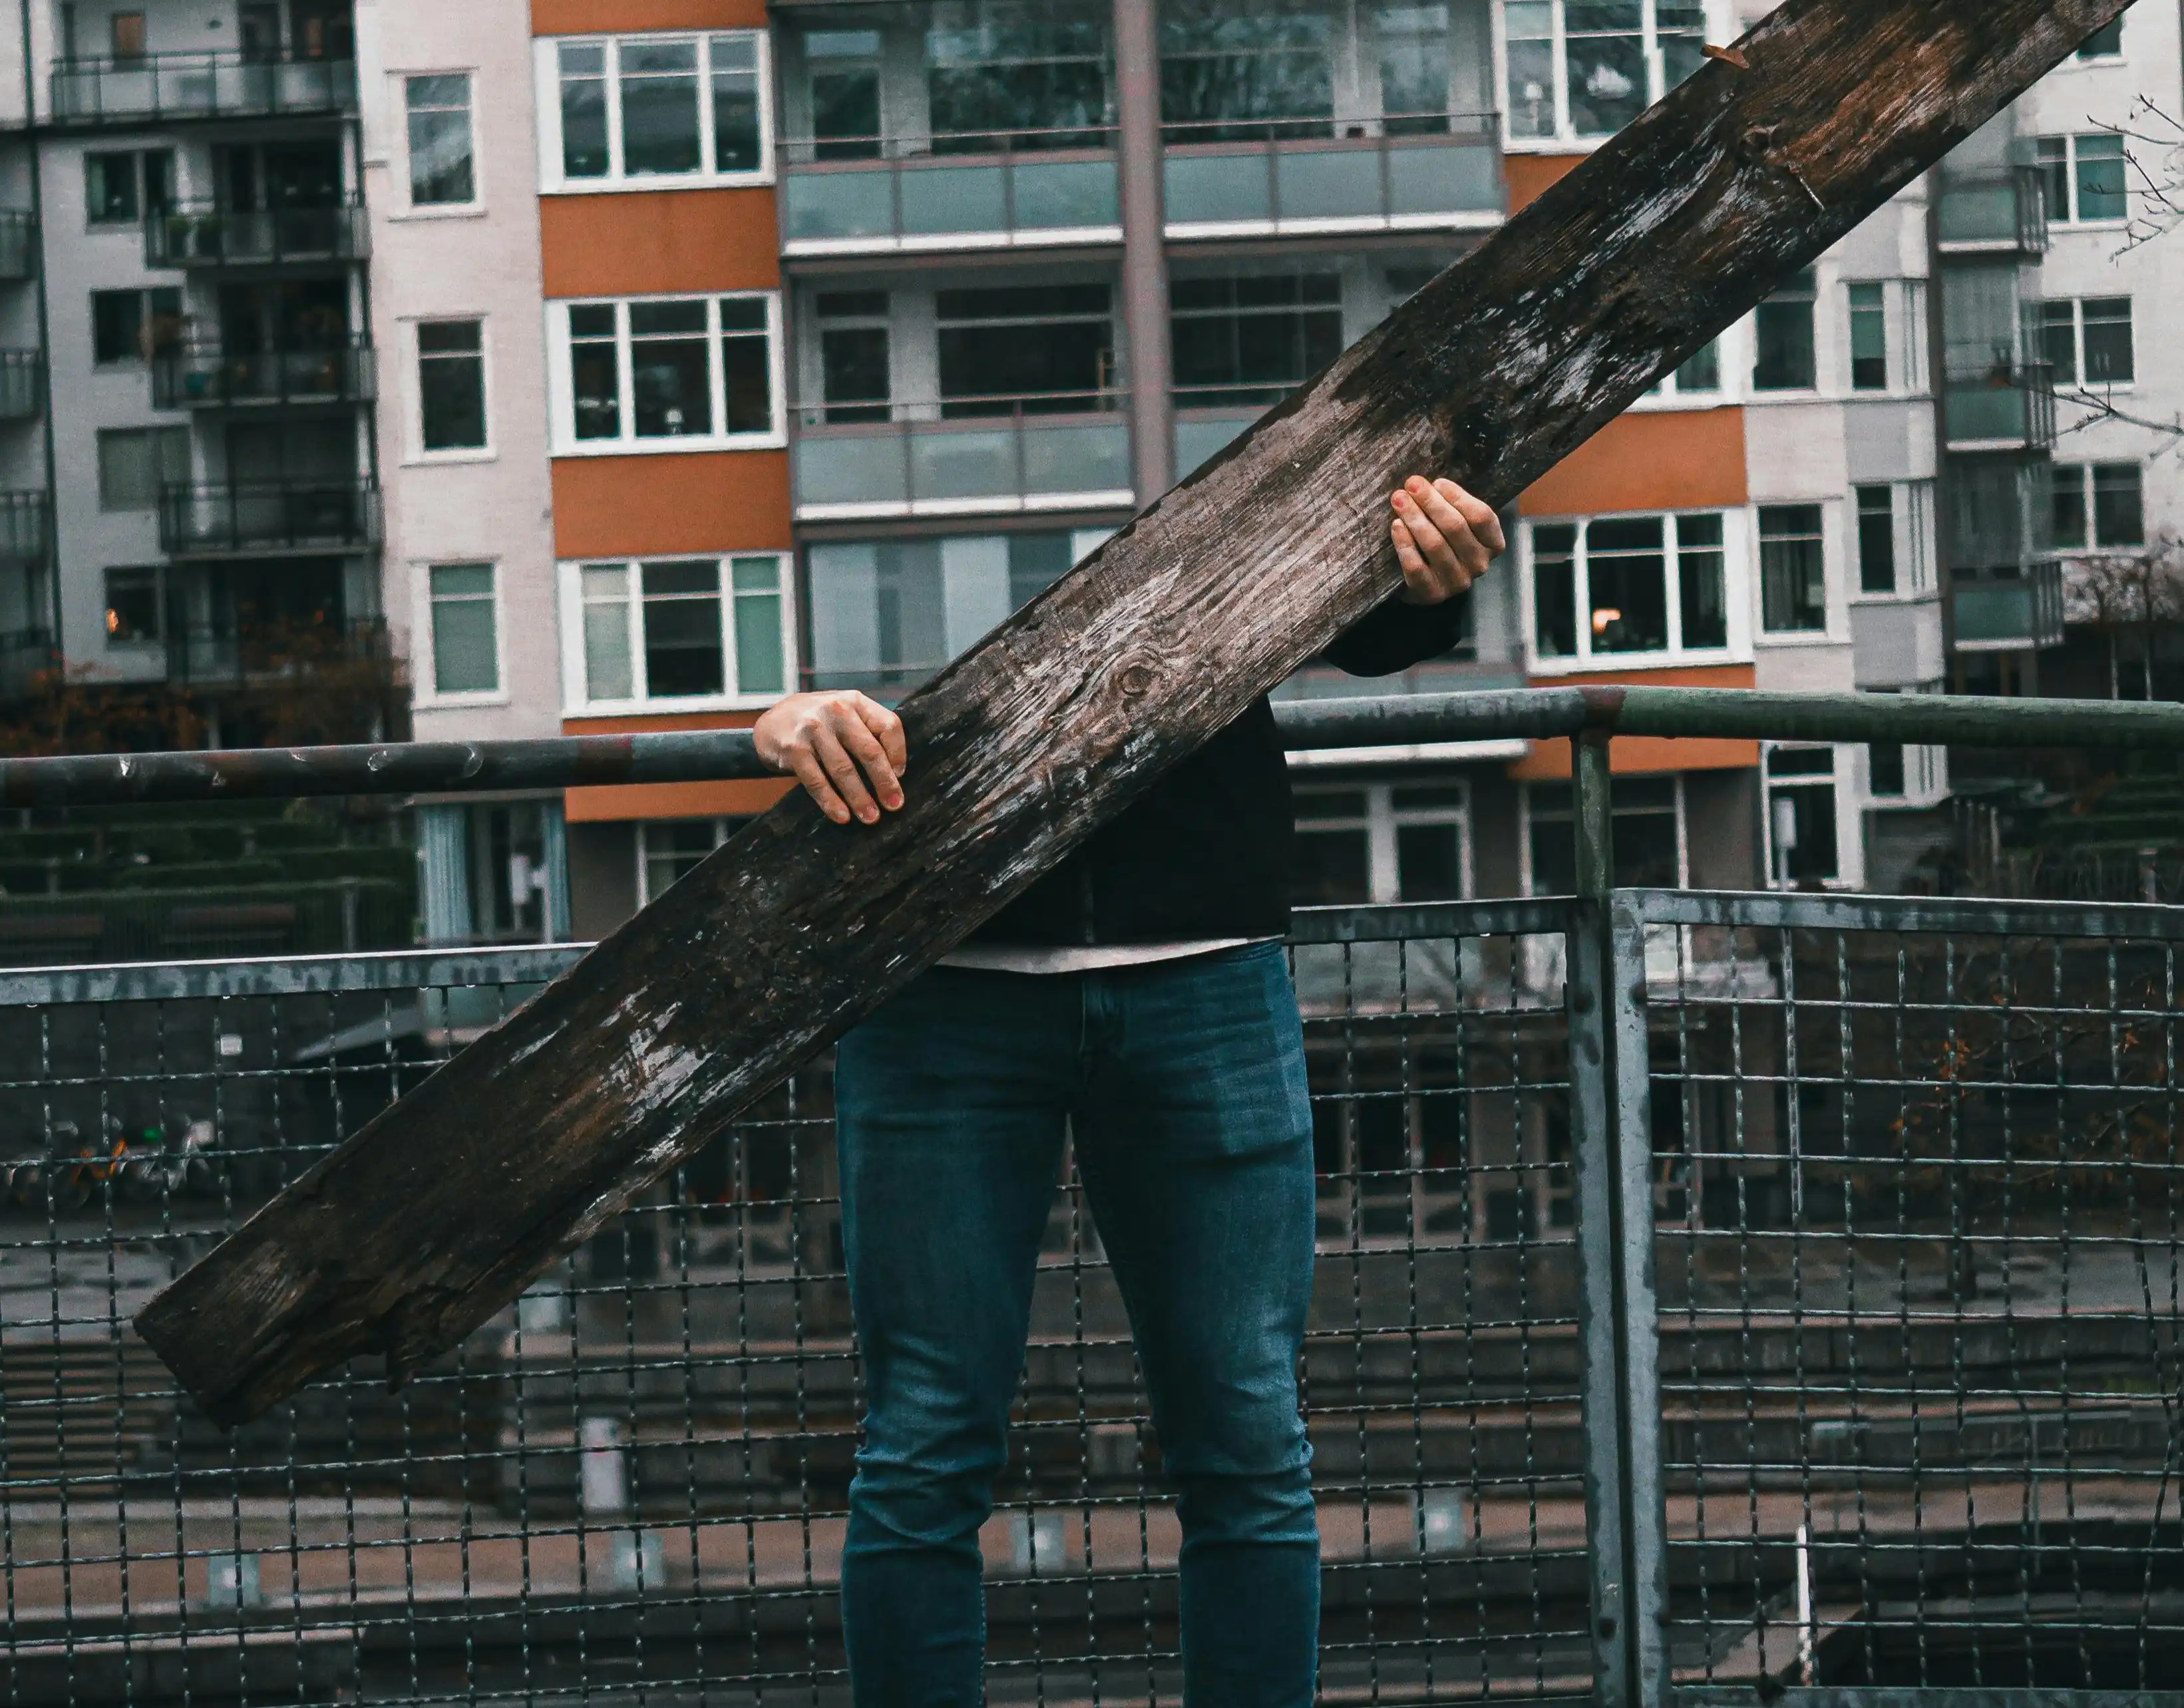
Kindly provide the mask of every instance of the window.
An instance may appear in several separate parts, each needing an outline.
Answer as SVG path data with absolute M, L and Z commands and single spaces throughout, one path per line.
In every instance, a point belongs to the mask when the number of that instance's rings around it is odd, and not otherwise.
M 432 565 L 427 570 L 433 687 L 438 696 L 497 694 L 500 686 L 498 647 L 494 566 L 485 563 Z
M 2050 469 L 2052 541 L 2058 548 L 2081 550 L 2136 548 L 2145 544 L 2142 470 L 2134 463 L 2056 464 Z
M 471 100 L 471 80 L 466 73 L 409 76 L 405 81 L 411 204 L 415 206 L 464 206 L 477 201 Z
M 1680 777 L 1617 777 L 1612 796 L 1613 883 L 1619 887 L 1680 887 L 1685 882 L 1684 800 Z M 1573 797 L 1567 783 L 1531 783 L 1525 789 L 1527 892 L 1533 895 L 1569 895 L 1576 889 Z
M 190 475 L 190 435 L 187 427 L 103 430 L 98 432 L 100 507 L 106 511 L 145 511 L 157 509 L 161 486 L 185 483 Z
M 565 571 L 565 598 L 576 607 L 571 629 L 579 651 L 571 678 L 582 683 L 584 702 L 593 704 L 666 701 L 721 701 L 780 694 L 788 689 L 790 652 L 781 557 L 766 554 L 710 558 L 582 564 Z
M 1171 286 L 1173 379 L 1178 403 L 1185 406 L 1262 406 L 1274 401 L 1335 358 L 1344 347 L 1340 277 L 1326 274 L 1174 280 Z
M 802 38 L 816 159 L 878 158 L 883 145 L 879 86 L 880 33 L 876 30 L 811 30 Z
M 1656 386 L 1647 396 L 1681 398 L 1698 396 L 1719 396 L 1722 389 L 1721 342 L 1718 339 L 1701 349 Z
M 1110 289 L 1105 283 L 943 290 L 935 293 L 939 381 L 944 417 L 1083 410 L 1096 407 L 1113 381 L 1115 363 Z
M 98 365 L 134 364 L 178 348 L 183 337 L 182 297 L 178 288 L 163 287 L 147 291 L 136 290 L 96 292 L 92 294 L 93 359 Z
M 1046 0 L 1035 7 L 942 8 L 956 15 L 944 25 L 937 16 L 925 38 L 928 108 L 935 153 L 1104 147 L 1112 118 L 1108 8 L 1092 0 Z
M 2121 58 L 2123 54 L 2122 40 L 2124 20 L 2120 17 L 2096 31 L 2081 43 L 2076 51 L 2075 58 L 2081 61 Z
M 1851 381 L 1853 391 L 1886 391 L 1888 387 L 1887 330 L 1884 287 L 1879 283 L 1854 283 L 1848 287 L 1851 339 Z
M 92 152 L 85 155 L 86 220 L 89 225 L 136 225 L 146 214 L 164 211 L 172 207 L 173 157 L 170 150 Z
M 1681 83 L 1702 64 L 1705 36 L 1702 5 L 1685 0 L 1508 0 L 1505 11 L 1507 47 L 1509 134 L 1513 139 L 1548 141 L 1606 137 L 1635 120 L 1647 105 Z
M 1166 0 L 1158 14 L 1162 115 L 1170 143 L 1255 140 L 1271 136 L 1326 136 L 1333 133 L 1335 19 L 1331 12 L 1297 4 L 1268 5 L 1245 16 L 1230 0 Z
M 117 11 L 109 14 L 109 36 L 111 58 L 117 62 L 127 62 L 143 59 L 147 51 L 146 13 L 140 11 Z
M 1770 748 L 1766 756 L 1766 782 L 1769 807 L 1768 826 L 1772 874 L 1779 887 L 1834 881 L 1840 876 L 1834 749 Z
M 130 646 L 157 643 L 163 636 L 160 571 L 157 567 L 110 568 L 105 571 L 105 631 L 109 646 Z
M 2118 222 L 2127 218 L 2126 164 L 2123 138 L 2115 133 L 2102 132 L 2036 139 L 2036 160 L 2041 170 L 2048 220 L 2055 224 Z
M 648 905 L 693 870 L 747 821 L 739 818 L 641 821 L 638 826 L 639 905 Z
M 468 320 L 421 322 L 416 326 L 421 448 L 426 454 L 484 449 L 488 442 L 482 321 Z
M 2054 384 L 2113 387 L 2132 384 L 2137 377 L 2131 298 L 2051 299 L 2036 305 L 2035 320 L 2042 358 L 2050 364 Z
M 892 391 L 889 357 L 889 300 L 887 292 L 818 292 L 814 306 L 819 325 L 822 394 L 828 425 L 884 421 L 889 418 L 889 403 Z
M 1081 530 L 815 544 L 807 548 L 806 582 L 812 648 L 809 687 L 852 687 L 882 695 L 902 693 L 949 662 L 1054 582 L 1110 536 L 1112 530 Z
M 1816 388 L 1814 320 L 1817 296 L 1814 274 L 1807 269 L 1762 303 L 1755 312 L 1755 355 L 1753 385 L 1755 391 L 1809 391 Z
M 550 304 L 563 329 L 555 383 L 562 399 L 556 410 L 560 451 L 733 448 L 755 442 L 778 443 L 784 431 L 772 359 L 777 298 L 766 294 Z
M 1450 9 L 1447 4 L 1380 4 L 1373 13 L 1379 51 L 1381 106 L 1387 135 L 1441 133 L 1451 129 L 1451 86 L 1456 58 L 1451 42 Z
M 1769 632 L 1823 631 L 1828 625 L 1821 508 L 1815 504 L 1762 507 L 1758 511 L 1763 625 Z
M 1297 905 L 1387 904 L 1463 899 L 1468 891 L 1468 788 L 1460 780 L 1300 787 L 1295 798 L 1296 845 L 1292 899 Z
M 1724 517 L 1717 513 L 1532 524 L 1529 528 L 1536 659 L 1583 662 L 1613 656 L 1718 653 L 1729 648 L 1726 550 Z
M 698 35 L 545 40 L 540 43 L 542 81 L 553 92 L 543 101 L 547 190 L 657 186 L 661 180 L 705 182 L 762 175 L 768 169 L 762 31 L 733 31 Z
M 1892 594 L 1897 590 L 1895 529 L 1896 517 L 1893 487 L 1884 484 L 1857 487 L 1858 531 L 1861 592 L 1871 594 Z

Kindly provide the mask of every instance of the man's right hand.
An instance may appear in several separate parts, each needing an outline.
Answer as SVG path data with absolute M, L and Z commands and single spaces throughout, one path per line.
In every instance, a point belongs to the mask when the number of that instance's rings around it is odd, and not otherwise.
M 827 818 L 838 824 L 878 822 L 882 810 L 899 810 L 905 800 L 900 780 L 906 770 L 906 746 L 901 722 L 893 711 L 854 690 L 791 694 L 766 710 L 753 729 L 760 759 L 776 771 L 794 774 Z

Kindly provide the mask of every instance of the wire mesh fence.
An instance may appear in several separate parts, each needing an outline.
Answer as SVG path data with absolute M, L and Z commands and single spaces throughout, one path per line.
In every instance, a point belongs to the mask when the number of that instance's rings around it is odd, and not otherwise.
M 815 1063 L 439 1364 L 393 1394 L 363 1363 L 231 1435 L 200 1419 L 127 1326 L 136 1308 L 296 1174 L 572 961 L 575 950 L 532 949 L 0 974 L 0 1547 L 8 1702 L 844 1702 L 836 1587 L 860 1383 L 841 1267 L 828 1071 Z M 1325 1553 L 1324 1677 L 1336 1700 L 1577 1697 L 1590 1688 L 1560 903 L 1308 913 L 1292 954 L 1306 1017 L 1319 1172 L 1319 1276 L 1303 1371 Z M 1167 1702 L 1178 1698 L 1174 1571 L 1180 1539 L 1121 1305 L 1073 1170 L 1064 1170 L 1047 1232 L 1009 1460 L 985 1530 L 993 1700 Z

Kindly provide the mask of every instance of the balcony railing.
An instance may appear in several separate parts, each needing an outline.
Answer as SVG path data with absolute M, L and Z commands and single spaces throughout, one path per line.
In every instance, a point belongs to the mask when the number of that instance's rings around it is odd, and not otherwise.
M 2037 650 L 2060 645 L 2065 637 L 2065 605 L 2061 566 L 2053 559 L 2034 563 L 2017 576 L 1956 579 L 1953 587 L 1954 646 L 1958 652 Z
M 1110 127 L 1095 126 L 1001 136 L 791 139 L 783 145 L 788 168 L 782 186 L 783 245 L 789 254 L 1120 241 L 1117 166 Z
M 1485 227 L 1499 222 L 1506 205 L 1496 114 L 1396 115 L 1367 125 L 1286 120 L 1249 126 L 1230 122 L 1165 125 L 1163 193 L 1167 236 L 1179 238 Z M 1251 129 L 1264 134 L 1238 141 L 1235 133 Z
M 229 50 L 57 61 L 51 80 L 53 116 L 57 122 L 98 124 L 336 114 L 355 110 L 357 97 L 356 67 L 353 59 L 289 57 Z
M 19 565 L 42 563 L 47 555 L 50 538 L 48 495 L 42 489 L 0 491 L 0 563 Z
M 0 699 L 15 699 L 27 692 L 36 679 L 57 667 L 58 661 L 51 631 L 41 626 L 0 632 Z
M 37 270 L 37 220 L 30 212 L 19 209 L 0 209 L 0 281 L 16 282 L 33 278 Z
M 2030 258 L 2045 254 L 2050 242 L 2041 168 L 2017 164 L 1962 174 L 1944 172 L 1940 183 L 1936 216 L 1939 248 L 1944 254 L 2014 254 Z
M 822 403 L 797 405 L 798 431 L 792 451 L 797 517 L 815 520 L 1132 507 L 1134 502 L 1129 431 L 1119 392 L 1096 391 L 1064 395 L 960 397 L 917 403 Z
M 45 405 L 45 366 L 42 353 L 35 349 L 0 349 L 0 420 L 20 421 L 38 419 Z
M 159 515 L 162 551 L 178 558 L 266 555 L 300 552 L 357 551 L 376 544 L 380 530 L 379 494 L 376 481 L 363 480 L 166 487 L 162 491 Z
M 369 228 L 365 209 L 359 198 L 333 203 L 261 209 L 236 209 L 214 203 L 187 204 L 154 213 L 146 222 L 146 264 L 158 269 L 358 261 L 370 253 Z
M 205 625 L 171 626 L 165 637 L 166 670 L 170 682 L 204 687 L 252 686 L 323 671 L 328 666 L 382 659 L 387 656 L 388 637 L 384 618 L 374 617 L 342 622 L 264 626 Z
M 227 351 L 218 346 L 190 346 L 158 356 L 151 365 L 153 406 L 164 409 L 192 408 L 245 409 L 367 402 L 376 395 L 374 350 L 360 336 L 343 346 L 319 349 Z
M 2052 364 L 2039 360 L 2007 359 L 1981 367 L 1951 364 L 1946 384 L 1944 414 L 1947 448 L 1953 451 L 2047 449 L 2055 439 L 2055 406 Z
M 790 139 L 785 145 L 782 227 L 789 255 L 1112 242 L 1121 238 L 1114 131 L 1107 126 L 1005 136 Z M 1407 115 L 1338 128 L 1326 120 L 1164 126 L 1166 222 L 1171 236 L 1432 229 L 1493 224 L 1505 206 L 1494 114 Z

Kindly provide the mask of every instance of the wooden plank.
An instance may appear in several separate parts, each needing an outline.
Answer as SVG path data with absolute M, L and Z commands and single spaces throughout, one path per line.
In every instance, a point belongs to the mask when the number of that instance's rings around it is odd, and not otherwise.
M 513 1018 L 329 1156 L 143 1310 L 136 1326 L 212 1416 L 241 1421 L 355 1355 L 380 1354 L 396 1380 L 488 1319 L 546 1264 L 603 1227 L 646 1183 L 722 1130 L 754 1098 L 939 957 L 1261 695 L 1391 593 L 1398 579 L 1385 535 L 1384 494 L 1407 473 L 1446 470 L 1497 505 L 1508 501 L 2126 7 L 2126 0 L 1793 0 L 1347 352 L 1221 459 L 1150 506 L 1127 531 L 903 705 L 913 760 L 908 807 L 875 828 L 831 826 L 800 795 L 758 821 Z

